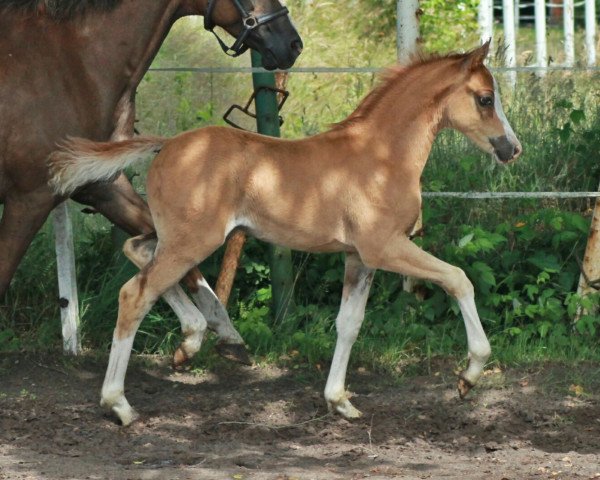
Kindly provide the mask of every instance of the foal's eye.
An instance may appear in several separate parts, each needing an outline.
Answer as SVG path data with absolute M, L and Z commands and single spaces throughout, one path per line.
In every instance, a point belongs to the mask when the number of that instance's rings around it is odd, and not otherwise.
M 493 96 L 489 95 L 485 95 L 483 96 L 479 96 L 478 98 L 478 102 L 480 106 L 484 107 L 488 107 L 493 105 L 494 104 L 494 100 Z

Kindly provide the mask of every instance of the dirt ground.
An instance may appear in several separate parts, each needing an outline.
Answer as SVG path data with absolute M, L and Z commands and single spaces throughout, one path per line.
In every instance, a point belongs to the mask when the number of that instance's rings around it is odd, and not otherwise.
M 72 361 L 57 355 L 9 355 L 0 355 L 0 480 L 50 479 L 113 479 L 117 480 L 162 479 L 302 480 L 307 479 L 486 479 L 509 480 L 536 479 L 600 479 L 600 365 L 582 365 L 576 368 L 555 365 L 487 372 L 480 385 L 465 402 L 458 399 L 451 362 L 441 362 L 427 374 L 392 379 L 356 368 L 347 374 L 355 405 L 364 412 L 363 418 L 351 422 L 327 413 L 322 396 L 325 375 L 301 369 L 246 367 L 220 363 L 209 372 L 174 373 L 163 361 L 138 357 L 131 363 L 126 383 L 129 400 L 141 414 L 141 420 L 124 429 L 99 407 L 98 399 L 107 359 L 89 356 Z

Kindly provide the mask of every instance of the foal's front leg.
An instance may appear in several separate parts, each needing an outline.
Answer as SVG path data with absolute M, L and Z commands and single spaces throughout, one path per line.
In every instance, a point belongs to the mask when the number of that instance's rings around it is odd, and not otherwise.
M 356 254 L 348 254 L 346 258 L 344 284 L 340 309 L 336 320 L 337 338 L 335 350 L 325 389 L 325 396 L 329 409 L 336 411 L 347 418 L 358 418 L 362 413 L 354 407 L 349 400 L 345 387 L 345 380 L 347 368 L 352 346 L 358 335 L 364 316 L 365 308 L 374 273 L 374 270 L 365 266 Z
M 489 343 L 480 321 L 475 304 L 473 286 L 463 271 L 459 268 L 446 263 L 419 248 L 403 235 L 389 239 L 383 247 L 367 243 L 358 250 L 365 264 L 378 268 L 434 282 L 442 287 L 446 292 L 457 300 L 462 313 L 467 335 L 469 356 L 468 368 L 459 375 L 458 389 L 460 395 L 463 399 L 480 377 L 491 352 Z

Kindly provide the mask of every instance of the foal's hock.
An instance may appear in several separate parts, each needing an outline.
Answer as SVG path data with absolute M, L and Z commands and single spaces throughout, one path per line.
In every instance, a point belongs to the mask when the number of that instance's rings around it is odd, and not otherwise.
M 183 329 L 186 338 L 176 356 L 184 360 L 198 351 L 207 321 L 179 289 L 177 282 L 188 270 L 214 252 L 234 229 L 242 228 L 260 239 L 299 250 L 314 252 L 344 252 L 347 258 L 340 311 L 336 319 L 338 337 L 324 396 L 330 408 L 351 419 L 361 414 L 350 402 L 344 386 L 350 352 L 362 322 L 369 290 L 376 268 L 433 281 L 456 299 L 463 315 L 468 339 L 469 364 L 459 377 L 459 393 L 463 397 L 479 379 L 491 350 L 477 313 L 472 285 L 462 270 L 437 259 L 416 246 L 408 239 L 421 207 L 420 178 L 436 134 L 445 127 L 459 130 L 502 163 L 512 162 L 522 149 L 502 110 L 497 84 L 483 63 L 490 44 L 486 44 L 472 52 L 422 60 L 390 72 L 385 80 L 364 99 L 352 115 L 325 133 L 301 140 L 287 141 L 222 127 L 211 127 L 187 132 L 170 139 L 142 137 L 124 142 L 99 144 L 75 139 L 50 157 L 51 183 L 57 191 L 68 192 L 88 182 L 110 178 L 125 167 L 145 157 L 155 157 L 148 173 L 147 191 L 158 240 L 152 260 L 152 240 L 141 236 L 128 242 L 124 251 L 143 269 L 121 288 L 119 310 L 107 372 L 102 391 L 102 404 L 113 409 L 125 425 L 136 417 L 124 394 L 124 378 L 134 336 L 144 316 L 162 293 L 177 299 L 181 315 L 187 319 Z

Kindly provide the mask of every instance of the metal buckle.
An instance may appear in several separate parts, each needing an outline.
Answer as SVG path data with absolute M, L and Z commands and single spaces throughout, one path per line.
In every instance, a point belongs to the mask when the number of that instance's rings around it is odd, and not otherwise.
M 254 101 L 257 94 L 262 90 L 270 91 L 281 95 L 281 98 L 278 103 L 278 111 L 282 111 L 281 110 L 289 96 L 289 91 L 271 87 L 263 86 L 256 89 L 251 95 L 247 103 L 243 106 L 236 104 L 231 105 L 223 116 L 223 120 L 232 127 L 242 130 L 249 131 L 235 123 L 228 117 L 236 110 L 240 111 L 250 117 L 256 119 L 256 113 L 250 112 L 250 107 Z M 279 125 L 281 126 L 284 122 L 283 116 L 279 115 Z

